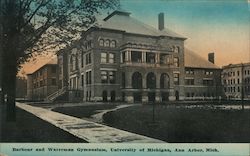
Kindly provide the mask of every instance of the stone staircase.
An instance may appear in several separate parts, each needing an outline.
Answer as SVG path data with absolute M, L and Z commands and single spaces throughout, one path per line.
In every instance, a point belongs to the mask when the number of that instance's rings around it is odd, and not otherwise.
M 45 101 L 48 102 L 54 102 L 55 101 L 66 94 L 68 90 L 68 87 L 66 86 L 53 93 L 45 98 Z

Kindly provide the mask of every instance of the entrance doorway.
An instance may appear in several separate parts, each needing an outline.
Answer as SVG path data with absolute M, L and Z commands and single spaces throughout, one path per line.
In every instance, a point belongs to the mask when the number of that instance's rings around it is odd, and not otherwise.
M 107 91 L 103 91 L 102 95 L 103 99 L 103 102 L 107 102 Z
M 116 94 L 115 91 L 111 91 L 111 101 L 114 102 L 116 98 Z
M 179 92 L 177 91 L 175 91 L 175 95 L 177 102 L 179 99 Z
M 161 93 L 162 101 L 163 102 L 169 101 L 169 93 L 167 92 L 163 92 Z
M 155 102 L 155 92 L 149 92 L 148 95 L 148 101 L 151 102 Z
M 141 102 L 142 100 L 142 94 L 139 92 L 135 92 L 133 95 L 134 98 L 134 102 Z

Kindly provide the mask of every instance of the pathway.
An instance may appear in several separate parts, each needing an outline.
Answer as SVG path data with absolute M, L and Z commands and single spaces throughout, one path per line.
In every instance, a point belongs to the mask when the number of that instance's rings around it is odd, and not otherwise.
M 75 136 L 83 139 L 90 143 L 119 143 L 117 142 L 124 143 L 163 143 L 163 141 L 136 134 L 121 130 L 104 125 L 89 121 L 70 116 L 66 115 L 46 109 L 28 105 L 26 104 L 21 103 L 17 103 L 17 107 L 18 107 L 26 111 L 31 113 L 40 118 L 59 128 L 72 134 Z

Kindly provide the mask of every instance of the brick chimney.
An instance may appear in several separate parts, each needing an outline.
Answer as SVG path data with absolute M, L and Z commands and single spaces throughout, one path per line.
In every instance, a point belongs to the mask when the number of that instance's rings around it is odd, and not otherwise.
M 158 16 L 158 28 L 159 30 L 163 30 L 164 28 L 164 13 L 159 13 Z
M 215 59 L 214 61 L 215 55 L 214 57 L 214 52 L 210 53 L 208 53 L 208 61 L 214 64 L 214 63 Z

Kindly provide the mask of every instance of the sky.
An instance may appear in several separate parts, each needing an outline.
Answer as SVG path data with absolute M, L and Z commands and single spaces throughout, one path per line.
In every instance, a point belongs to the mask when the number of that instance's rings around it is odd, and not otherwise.
M 234 63 L 250 62 L 250 0 L 176 0 L 121 0 L 121 9 L 131 12 L 131 16 L 143 22 L 156 28 L 158 28 L 158 13 L 163 12 L 165 16 L 165 27 L 166 27 L 188 38 L 185 42 L 185 47 L 195 52 L 206 59 L 209 52 L 215 52 L 215 65 L 221 66 Z M 29 73 L 48 61 L 46 57 L 40 57 L 35 62 L 27 63 L 21 71 L 23 73 Z M 104 13 L 102 19 L 107 15 Z

